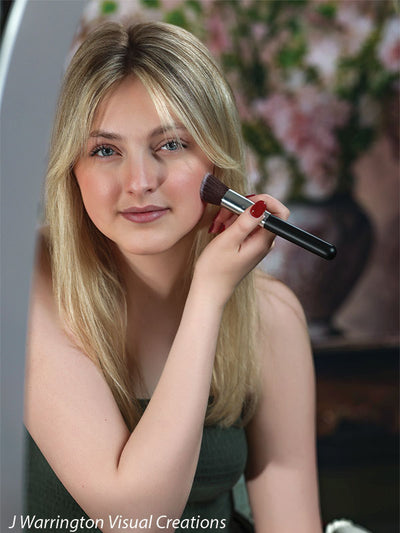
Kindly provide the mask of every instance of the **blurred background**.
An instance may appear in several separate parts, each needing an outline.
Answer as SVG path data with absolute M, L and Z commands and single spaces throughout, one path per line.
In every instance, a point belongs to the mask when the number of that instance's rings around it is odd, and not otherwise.
M 85 3 L 69 51 L 70 57 L 87 33 L 102 21 L 111 20 L 127 23 L 142 20 L 162 20 L 185 27 L 205 42 L 224 70 L 236 95 L 247 148 L 249 192 L 269 192 L 289 205 L 292 222 L 336 245 L 338 253 L 334 260 L 328 262 L 278 238 L 276 247 L 260 265 L 263 269 L 287 283 L 298 296 L 305 309 L 311 335 L 317 378 L 318 455 L 323 522 L 347 516 L 376 533 L 393 533 L 399 530 L 398 466 L 399 406 L 399 161 L 400 22 L 399 3 L 395 0 L 92 0 Z M 2 2 L 1 24 L 3 29 L 13 1 Z
M 87 4 L 74 40 L 71 54 L 89 31 L 103 20 L 126 22 L 138 20 L 161 20 L 182 26 L 194 33 L 208 46 L 223 68 L 236 95 L 247 148 L 249 191 L 268 192 L 290 205 L 292 222 L 336 245 L 338 252 L 336 259 L 328 262 L 278 238 L 276 247 L 261 264 L 262 268 L 287 283 L 298 296 L 306 312 L 312 341 L 317 375 L 318 453 L 323 521 L 346 516 L 378 533 L 398 532 L 398 477 L 399 233 L 399 152 L 400 28 L 399 3 L 392 0 L 147 0 L 138 1 L 94 0 Z

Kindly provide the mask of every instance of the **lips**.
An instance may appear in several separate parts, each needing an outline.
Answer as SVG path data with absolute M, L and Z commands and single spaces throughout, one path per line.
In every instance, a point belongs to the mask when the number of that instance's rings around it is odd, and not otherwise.
M 170 209 L 160 206 L 150 205 L 142 207 L 131 207 L 121 211 L 122 216 L 126 219 L 132 222 L 139 223 L 148 223 L 156 220 L 160 218 L 166 214 Z

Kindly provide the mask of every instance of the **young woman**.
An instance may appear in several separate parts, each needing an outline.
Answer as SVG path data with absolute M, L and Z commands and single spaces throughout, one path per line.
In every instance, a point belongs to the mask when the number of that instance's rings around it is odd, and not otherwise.
M 44 530 L 87 531 L 242 531 L 233 503 L 231 489 L 244 471 L 256 532 L 265 533 L 320 533 L 315 451 L 313 366 L 305 320 L 299 303 L 285 286 L 253 270 L 271 247 L 274 235 L 258 227 L 265 209 L 286 220 L 289 210 L 268 195 L 254 196 L 255 205 L 240 216 L 205 205 L 198 194 L 204 174 L 211 171 L 231 188 L 245 194 L 243 154 L 239 123 L 231 91 L 209 53 L 198 40 L 182 29 L 162 23 L 139 23 L 127 29 L 115 24 L 107 24 L 89 35 L 72 60 L 62 88 L 52 140 L 46 186 L 46 223 L 40 236 L 33 285 L 28 347 L 25 422 L 28 432 L 27 511 Z

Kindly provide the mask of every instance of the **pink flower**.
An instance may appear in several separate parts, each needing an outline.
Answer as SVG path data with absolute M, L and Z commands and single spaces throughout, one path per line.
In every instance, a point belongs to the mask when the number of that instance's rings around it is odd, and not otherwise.
M 357 9 L 355 5 L 346 5 L 346 3 L 340 3 L 337 15 L 337 19 L 344 29 L 343 44 L 346 51 L 349 55 L 354 55 L 358 53 L 361 47 L 370 35 L 373 29 L 373 22 L 371 18 L 363 14 L 360 9 Z
M 272 77 L 276 73 L 277 69 L 275 64 L 277 55 L 282 48 L 285 44 L 290 43 L 291 35 L 289 31 L 285 28 L 282 28 L 276 36 L 275 34 L 273 39 L 268 39 L 264 42 L 258 43 L 261 63 L 262 63 L 264 67 L 270 71 L 269 73 Z M 277 75 L 280 76 L 280 73 Z M 266 28 L 268 31 L 270 30 Z
M 208 35 L 207 44 L 212 54 L 219 56 L 219 55 L 230 50 L 232 46 L 232 42 L 228 26 L 218 13 L 213 13 L 206 21 L 207 31 Z
M 270 194 L 281 201 L 285 201 L 288 197 L 291 187 L 291 171 L 285 157 L 279 156 L 272 156 L 267 158 L 264 165 L 268 178 L 266 192 Z
M 181 6 L 182 4 L 182 0 L 161 0 L 162 9 L 165 11 L 169 10 L 173 10 Z
M 245 148 L 246 166 L 246 172 L 248 184 L 252 189 L 260 180 L 260 172 L 258 164 L 257 159 L 254 152 L 252 151 L 250 147 L 246 146 Z
M 266 35 L 267 35 L 268 31 L 267 25 L 263 22 L 257 22 L 252 24 L 251 29 L 251 34 L 253 39 L 257 42 L 259 42 L 263 40 Z
M 379 58 L 388 70 L 394 72 L 400 69 L 400 17 L 393 17 L 386 22 L 383 32 L 383 38 L 378 47 L 377 53 Z
M 205 10 L 206 11 L 211 8 L 213 7 L 215 0 L 202 0 L 202 6 Z
M 251 108 L 250 108 L 246 99 L 240 90 L 236 90 L 237 84 L 232 84 L 234 94 L 235 98 L 236 104 L 241 121 L 249 121 L 253 120 L 253 116 L 251 112 Z
M 306 179 L 304 192 L 309 196 L 318 197 L 325 196 L 333 191 L 337 182 L 337 174 L 339 151 L 339 147 L 335 132 L 337 128 L 345 124 L 349 114 L 349 103 L 338 100 L 333 94 L 319 92 L 315 87 L 307 86 L 299 91 L 295 98 L 277 94 L 256 103 L 255 108 L 270 126 L 275 135 L 287 152 L 295 157 L 301 171 Z
M 335 76 L 337 66 L 337 62 L 340 54 L 340 41 L 332 36 L 315 36 L 310 39 L 310 41 L 307 55 L 305 59 L 306 63 L 317 68 L 317 69 L 325 79 L 330 80 Z
M 253 56 L 252 41 L 246 37 L 240 39 L 238 45 L 239 43 L 240 56 L 241 60 L 245 62 L 247 64 L 251 63 Z

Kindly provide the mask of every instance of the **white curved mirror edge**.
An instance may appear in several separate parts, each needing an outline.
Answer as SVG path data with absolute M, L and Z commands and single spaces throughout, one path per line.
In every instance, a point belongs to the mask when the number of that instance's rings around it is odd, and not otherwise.
M 26 323 L 37 220 L 44 173 L 46 166 L 48 140 L 58 91 L 67 54 L 84 6 L 84 0 L 16 0 L 12 8 L 4 34 L 0 65 L 0 101 L 1 109 L 0 164 L 1 180 L 0 211 L 0 283 L 1 299 L 0 324 L 1 328 L 0 381 L 1 402 L 0 439 L 1 476 L 0 483 L 1 510 L 0 515 L 1 531 L 21 531 L 18 521 L 13 529 L 8 529 L 12 523 L 15 515 L 19 517 L 23 511 L 23 405 Z

